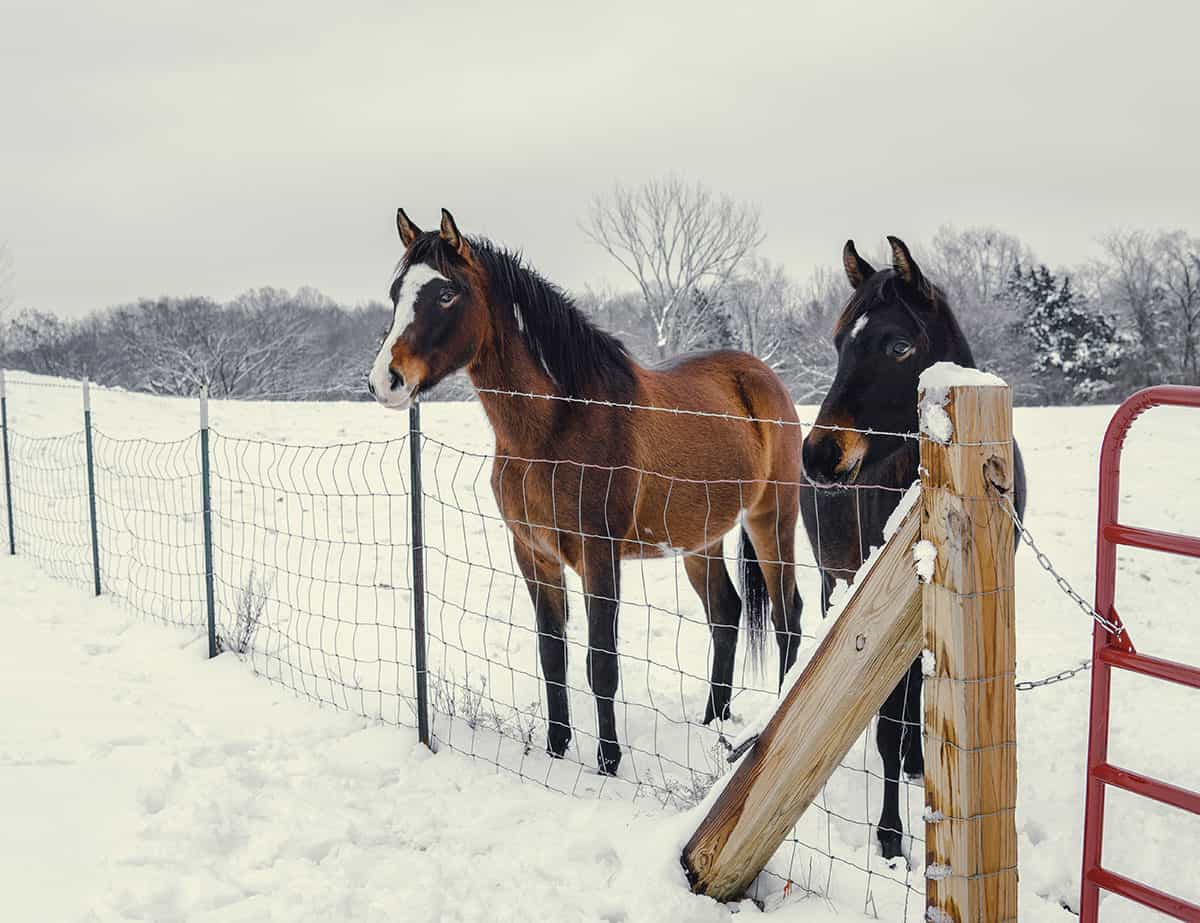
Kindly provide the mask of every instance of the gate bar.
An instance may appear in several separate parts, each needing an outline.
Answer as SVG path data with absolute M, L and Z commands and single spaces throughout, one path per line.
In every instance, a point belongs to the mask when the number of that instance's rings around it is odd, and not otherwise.
M 1200 538 L 1148 529 L 1132 527 L 1114 523 L 1105 527 L 1103 533 L 1105 540 L 1114 544 L 1166 552 L 1182 556 L 1200 557 Z
M 1193 792 L 1154 778 L 1109 764 L 1105 764 L 1093 770 L 1093 776 L 1106 784 L 1123 789 L 1134 794 L 1140 795 L 1180 809 L 1200 814 L 1200 793 Z
M 1118 648 L 1109 646 L 1102 649 L 1098 659 L 1106 665 L 1200 689 L 1200 669 L 1181 663 L 1138 653 L 1127 652 Z
M 1085 883 L 1118 894 L 1136 902 L 1187 923 L 1194 923 L 1200 919 L 1200 906 L 1180 898 L 1173 897 L 1155 889 L 1105 869 L 1098 867 L 1090 872 Z

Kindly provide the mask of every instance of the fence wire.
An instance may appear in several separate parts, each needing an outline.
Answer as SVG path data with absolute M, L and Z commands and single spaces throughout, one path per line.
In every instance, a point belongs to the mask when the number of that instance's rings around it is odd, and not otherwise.
M 409 504 L 406 439 L 315 446 L 238 438 L 212 434 L 214 568 L 219 638 L 223 646 L 248 655 L 257 672 L 307 698 L 387 723 L 415 726 Z
M 621 568 L 616 711 L 623 761 L 616 777 L 596 771 L 597 714 L 588 678 L 586 603 L 579 578 L 567 573 L 567 693 L 575 737 L 562 760 L 548 757 L 546 695 L 533 604 L 513 551 L 512 530 L 531 526 L 533 518 L 500 514 L 490 482 L 540 463 L 553 469 L 551 478 L 599 483 L 616 469 L 554 461 L 501 458 L 462 444 L 467 428 L 484 425 L 480 407 L 464 407 L 452 423 L 426 421 L 421 443 L 425 547 L 429 705 L 435 745 L 468 755 L 500 771 L 569 795 L 629 799 L 649 797 L 672 807 L 694 806 L 729 768 L 728 746 L 752 717 L 773 707 L 778 695 L 777 651 L 769 627 L 762 670 L 746 656 L 746 629 L 740 631 L 730 720 L 703 724 L 714 647 L 702 600 L 692 588 L 683 554 L 627 559 Z M 416 726 L 409 439 L 307 445 L 231 436 L 213 430 L 210 440 L 215 605 L 220 646 L 244 655 L 265 678 L 314 701 L 390 724 Z M 112 438 L 98 416 L 94 437 L 98 529 L 103 588 L 150 619 L 200 630 L 206 625 L 199 443 L 197 435 L 174 441 Z M 758 881 L 752 895 L 768 904 L 805 892 L 888 920 L 923 918 L 924 790 L 920 780 L 898 779 L 905 859 L 883 860 L 876 839 L 885 779 L 872 725 L 857 741 Z M 51 573 L 90 587 L 92 579 L 84 434 L 39 439 L 20 435 L 17 415 L 9 413 L 17 551 L 37 558 Z M 804 530 L 797 524 L 794 559 L 774 562 L 795 568 L 804 602 L 801 657 L 810 656 L 822 631 L 820 576 Z M 658 478 L 670 507 L 746 486 L 734 480 L 693 481 L 642 471 L 638 478 Z M 735 529 L 709 555 L 736 575 Z M 874 492 L 900 490 L 885 485 L 856 485 L 837 494 L 855 496 L 855 516 Z M 672 551 L 669 533 L 637 537 L 648 552 Z M 585 538 L 583 526 L 555 525 L 562 537 Z
M 97 429 L 93 437 L 96 473 L 96 495 L 102 588 L 147 618 L 167 624 L 199 629 L 205 626 L 203 588 L 196 576 L 203 573 L 203 552 L 198 485 L 200 471 L 197 435 L 175 441 L 112 438 Z
M 83 432 L 51 437 L 32 437 L 13 430 L 10 423 L 8 438 L 13 495 L 13 510 L 7 511 L 12 520 L 16 544 L 22 553 L 34 559 L 52 576 L 90 587 L 92 579 L 91 541 L 85 461 L 86 448 Z

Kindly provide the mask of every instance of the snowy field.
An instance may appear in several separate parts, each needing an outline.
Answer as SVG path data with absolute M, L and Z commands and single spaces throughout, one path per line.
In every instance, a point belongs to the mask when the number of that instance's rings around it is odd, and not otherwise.
M 90 598 L 91 568 L 78 389 L 15 375 L 9 386 L 19 558 L 0 557 L 0 615 L 5 621 L 0 792 L 7 829 L 3 884 L 18 919 L 495 919 L 720 920 L 735 911 L 689 895 L 675 857 L 696 819 L 686 811 L 726 767 L 718 733 L 733 737 L 772 694 L 767 680 L 741 668 L 733 719 L 722 728 L 701 728 L 709 649 L 702 611 L 677 559 L 624 565 L 618 722 L 626 757 L 615 781 L 595 774 L 591 697 L 583 674 L 586 628 L 577 582 L 571 583 L 570 674 L 575 741 L 566 761 L 547 760 L 532 612 L 488 488 L 490 432 L 476 405 L 423 404 L 431 684 L 438 755 L 414 747 L 406 418 L 367 404 L 213 403 L 212 459 L 216 589 L 224 638 L 237 645 L 239 607 L 260 617 L 244 653 L 205 661 L 196 402 L 94 391 L 98 509 L 106 599 Z M 921 919 L 922 845 L 920 785 L 904 787 L 910 863 L 884 864 L 874 847 L 881 769 L 870 734 L 857 743 L 756 891 L 774 920 Z M 1086 675 L 1019 696 L 1019 829 L 1023 920 L 1067 920 L 1078 899 L 1087 682 Z M 1030 474 L 1029 528 L 1066 578 L 1091 596 L 1097 449 L 1112 408 L 1018 409 L 1015 424 Z M 1158 410 L 1135 425 L 1123 465 L 1125 519 L 1153 528 L 1200 533 L 1200 420 L 1184 411 Z M 1157 683 L 1118 675 L 1114 689 L 1113 761 L 1186 786 L 1200 787 L 1195 695 Z M 1200 901 L 1200 822 L 1180 811 L 1112 793 L 1107 824 L 1106 865 Z M 1200 563 L 1143 552 L 1124 552 L 1116 602 L 1140 650 L 1200 662 L 1200 628 L 1192 617 Z M 1018 679 L 1032 679 L 1075 665 L 1089 654 L 1090 626 L 1025 549 L 1018 556 Z M 819 621 L 815 570 L 800 571 L 807 631 Z M 1114 897 L 1103 904 L 1104 920 L 1153 919 Z

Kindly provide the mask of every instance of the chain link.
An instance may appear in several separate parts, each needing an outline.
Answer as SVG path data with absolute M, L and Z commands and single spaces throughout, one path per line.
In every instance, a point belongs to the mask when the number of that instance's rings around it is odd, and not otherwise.
M 1038 680 L 1018 681 L 1016 685 L 1016 691 L 1027 691 L 1061 682 L 1072 678 L 1078 674 L 1090 669 L 1092 662 L 1089 658 L 1081 662 L 1078 666 L 1055 673 Z

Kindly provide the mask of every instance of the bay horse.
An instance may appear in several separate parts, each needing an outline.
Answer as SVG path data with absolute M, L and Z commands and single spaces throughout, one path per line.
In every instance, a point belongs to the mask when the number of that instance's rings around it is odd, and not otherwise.
M 654 369 L 639 366 L 617 339 L 593 325 L 561 290 L 527 267 L 518 255 L 460 233 L 451 214 L 443 209 L 439 231 L 422 232 L 400 209 L 396 221 L 404 252 L 390 287 L 394 316 L 368 377 L 369 390 L 383 406 L 400 411 L 448 375 L 465 368 L 496 436 L 491 488 L 511 535 L 515 557 L 533 603 L 548 710 L 547 751 L 562 758 L 571 740 L 567 679 L 565 566 L 582 578 L 588 626 L 587 676 L 597 710 L 597 765 L 602 774 L 616 774 L 621 757 L 614 706 L 618 685 L 617 632 L 621 560 L 681 553 L 687 577 L 703 603 L 714 648 L 704 723 L 729 717 L 738 623 L 744 610 L 752 654 L 761 654 L 768 603 L 779 649 L 780 681 L 797 656 L 801 609 L 793 565 L 799 501 L 801 430 L 784 383 L 763 363 L 749 354 L 729 350 L 691 354 Z M 722 537 L 741 521 L 742 600 L 735 591 L 722 556 Z M 682 414 L 655 412 L 646 407 L 682 409 Z
M 919 442 L 896 434 L 915 433 L 918 426 L 918 380 L 922 371 L 938 361 L 950 361 L 965 367 L 975 367 L 974 357 L 942 290 L 925 277 L 903 241 L 889 236 L 893 266 L 877 271 L 857 253 L 852 239 L 845 244 L 842 263 L 853 292 L 834 326 L 834 345 L 839 356 L 835 377 L 803 446 L 803 464 L 807 483 L 802 490 L 802 518 L 822 576 L 821 607 L 825 615 L 836 580 L 851 580 L 872 546 L 882 546 L 884 526 L 906 488 L 918 478 Z M 924 765 L 920 731 L 922 674 L 918 660 L 881 706 L 875 739 L 883 763 L 884 797 L 876 833 L 885 859 L 901 856 L 903 829 L 899 808 L 900 769 L 912 777 L 923 775 Z M 1026 482 L 1021 454 L 1014 442 L 1014 502 L 1019 515 L 1025 514 Z

